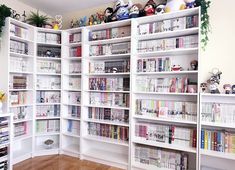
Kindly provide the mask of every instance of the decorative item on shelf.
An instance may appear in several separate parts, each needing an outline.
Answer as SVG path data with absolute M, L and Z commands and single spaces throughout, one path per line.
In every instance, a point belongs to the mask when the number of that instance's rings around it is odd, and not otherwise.
M 129 10 L 132 5 L 132 1 L 130 0 L 129 1 L 126 5 L 123 0 L 117 0 L 115 4 L 115 8 L 113 9 L 115 9 L 113 14 L 114 20 L 116 17 L 116 20 L 124 20 L 129 18 Z
M 139 16 L 140 11 L 142 7 L 141 4 L 136 4 L 132 5 L 132 6 L 129 11 L 129 18 L 138 18 Z
M 197 93 L 197 83 L 195 82 L 189 82 L 187 86 L 187 92 L 190 93 Z
M 193 8 L 196 6 L 195 1 L 196 0 L 184 0 L 184 1 L 186 5 L 186 9 Z
M 18 114 L 18 119 L 25 119 L 26 115 L 26 112 L 24 110 L 22 111 Z
M 60 28 L 61 30 L 63 26 L 62 23 L 63 23 L 62 18 L 63 20 L 62 15 L 56 15 L 55 18 L 56 23 L 57 22 L 59 30 Z
M 167 0 L 165 11 L 166 13 L 171 12 L 177 11 L 185 9 L 185 4 L 184 0 Z
M 40 15 L 38 10 L 37 13 L 33 12 L 31 12 L 31 14 L 27 20 L 28 23 L 37 27 L 45 27 L 46 24 L 47 26 L 49 18 L 47 15 Z
M 174 65 L 171 67 L 171 71 L 182 71 L 183 70 L 181 66 L 179 65 Z
M 198 61 L 196 60 L 194 60 L 190 62 L 191 69 L 194 70 L 198 70 Z
M 165 13 L 165 10 L 166 4 L 161 4 L 157 5 L 157 7 L 155 9 L 155 15 L 159 15 Z
M 4 112 L 3 111 L 3 102 L 5 99 L 6 94 L 5 93 L 0 91 L 0 113 Z
M 107 7 L 104 12 L 104 22 L 106 23 L 114 21 L 112 19 L 113 12 L 113 8 L 109 7 Z
M 235 94 L 235 85 L 232 85 L 232 94 Z
M 11 16 L 11 9 L 9 8 L 5 5 L 0 5 L 0 35 L 2 31 L 2 27 L 5 25 L 5 18 Z
M 11 9 L 11 16 L 13 19 L 20 20 L 21 16 L 20 18 L 20 14 L 17 13 L 16 10 Z
M 212 94 L 219 93 L 220 93 L 218 88 L 218 84 L 219 85 L 222 72 L 221 71 L 220 72 L 218 68 L 213 68 L 211 73 L 211 78 L 206 81 L 209 83 L 209 87 L 210 91 Z
M 54 31 L 55 30 L 59 30 L 59 25 L 57 21 L 54 21 L 52 22 L 53 26 Z
M 74 21 L 72 19 L 70 23 L 70 28 L 74 28 Z
M 146 4 L 144 8 L 145 16 L 148 16 L 156 14 L 155 13 L 156 4 L 153 0 L 149 0 Z
M 51 139 L 46 139 L 48 140 L 44 141 L 45 148 L 48 149 L 52 149 L 53 147 L 54 141 Z
M 225 94 L 231 94 L 232 88 L 233 87 L 229 84 L 224 84 L 223 87 L 225 91 Z
M 78 21 L 77 19 L 77 24 L 76 22 L 77 27 L 82 27 L 86 26 L 86 22 L 87 18 L 85 15 L 84 17 L 79 19 Z
M 99 24 L 104 23 L 104 14 L 101 12 L 97 12 L 96 15 L 97 15 L 98 23 Z
M 22 18 L 23 18 L 22 22 L 26 22 L 26 16 L 27 18 L 25 10 L 23 14 L 22 13 Z
M 203 82 L 205 83 L 201 83 L 200 85 L 202 94 L 203 93 L 205 93 L 207 88 L 207 83 Z

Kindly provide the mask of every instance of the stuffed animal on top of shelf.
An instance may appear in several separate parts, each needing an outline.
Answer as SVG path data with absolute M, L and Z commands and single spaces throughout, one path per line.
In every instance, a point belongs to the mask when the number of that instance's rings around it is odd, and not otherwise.
M 101 12 L 97 12 L 96 15 L 97 15 L 98 23 L 99 24 L 104 23 L 104 14 Z
M 140 11 L 142 8 L 141 4 L 133 4 L 129 11 L 129 18 L 135 18 L 139 17 Z
M 177 11 L 185 9 L 186 5 L 184 0 L 167 0 L 165 11 L 166 13 L 171 12 Z
M 113 15 L 113 20 L 124 20 L 129 18 L 129 10 L 132 5 L 132 1 L 130 0 L 129 1 L 126 5 L 123 0 L 117 0 L 115 4 Z
M 113 8 L 109 7 L 107 7 L 104 12 L 104 22 L 106 23 L 114 21 L 112 20 L 113 14 Z
M 77 26 L 80 27 L 86 26 L 86 22 L 87 18 L 85 15 L 84 17 L 79 19 L 77 22 Z
M 187 10 L 189 8 L 194 8 L 196 6 L 195 1 L 196 0 L 184 0 L 184 1 L 186 5 Z
M 155 13 L 156 4 L 153 0 L 149 0 L 146 4 L 144 8 L 145 16 L 148 16 L 156 14 Z
M 220 80 L 222 72 L 218 69 L 216 68 L 212 69 L 210 80 L 209 78 L 207 81 L 207 82 L 209 85 L 210 92 L 213 94 L 218 93 L 220 93 L 218 87 L 219 83 L 220 85 Z
M 165 13 L 165 10 L 166 4 L 161 4 L 157 5 L 157 7 L 155 9 L 155 15 L 159 15 Z

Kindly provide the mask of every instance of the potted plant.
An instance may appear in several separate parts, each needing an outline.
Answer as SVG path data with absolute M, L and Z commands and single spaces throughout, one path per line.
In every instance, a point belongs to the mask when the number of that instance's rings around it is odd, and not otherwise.
M 5 5 L 0 5 L 0 35 L 2 31 L 2 27 L 5 25 L 5 18 L 11 16 L 11 9 L 9 8 Z
M 31 12 L 31 14 L 27 20 L 26 20 L 29 24 L 39 27 L 43 27 L 48 24 L 48 20 L 51 19 L 46 15 L 40 15 L 38 10 L 37 13 L 33 12 Z
M 5 98 L 5 92 L 4 94 L 1 90 L 0 93 L 0 112 L 1 114 L 3 112 L 2 108 L 3 110 L 3 102 Z

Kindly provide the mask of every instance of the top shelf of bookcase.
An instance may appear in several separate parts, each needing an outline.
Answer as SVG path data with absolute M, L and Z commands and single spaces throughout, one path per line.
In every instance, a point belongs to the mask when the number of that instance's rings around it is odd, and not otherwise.
M 183 17 L 188 16 L 195 15 L 199 14 L 200 8 L 198 7 L 196 8 L 194 8 L 182 10 L 174 12 L 162 14 L 163 15 L 158 15 L 156 18 L 156 15 L 145 17 L 138 18 L 135 20 L 139 26 L 141 24 L 151 23 L 153 22 L 165 20 L 173 18 Z
M 48 33 L 61 34 L 62 32 L 62 30 L 57 30 L 46 28 L 37 28 L 38 33 L 39 32 Z
M 235 99 L 235 94 L 217 94 L 205 93 L 201 93 L 201 96 L 204 97 L 213 97 L 211 98 L 216 97 L 222 97 L 222 98 L 226 97 L 233 98 L 234 97 Z
M 10 17 L 7 18 L 7 19 L 10 23 L 18 26 L 26 29 L 32 29 L 35 27 L 33 26 L 28 24 L 17 20 Z

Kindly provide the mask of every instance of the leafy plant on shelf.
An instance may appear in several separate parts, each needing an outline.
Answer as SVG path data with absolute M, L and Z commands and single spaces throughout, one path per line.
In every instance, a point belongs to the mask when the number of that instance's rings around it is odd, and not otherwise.
M 196 5 L 201 7 L 201 38 L 202 48 L 204 51 L 207 45 L 209 40 L 208 33 L 211 32 L 210 25 L 210 20 L 209 20 L 210 18 L 208 12 L 208 10 L 211 4 L 211 0 L 197 0 L 195 1 Z
M 29 24 L 39 27 L 43 27 L 48 24 L 48 20 L 51 19 L 46 15 L 40 15 L 38 10 L 37 13 L 33 12 L 31 12 L 31 14 L 27 20 L 26 20 Z
M 5 5 L 0 5 L 0 35 L 2 31 L 2 27 L 5 25 L 5 21 L 6 17 L 10 17 L 11 15 L 11 9 L 9 8 Z

